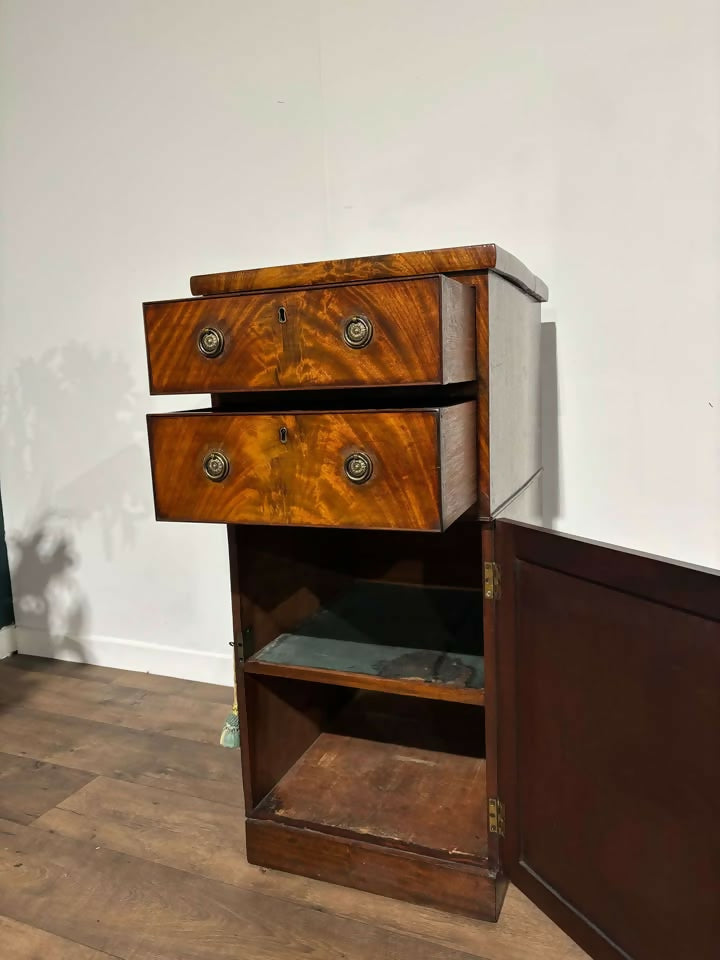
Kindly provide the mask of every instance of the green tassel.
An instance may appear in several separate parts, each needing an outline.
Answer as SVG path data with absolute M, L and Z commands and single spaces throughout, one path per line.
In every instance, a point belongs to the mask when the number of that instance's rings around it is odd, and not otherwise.
M 220 745 L 224 747 L 233 748 L 239 748 L 240 744 L 239 729 L 239 722 L 237 700 L 233 706 L 232 712 L 228 716 L 220 736 Z

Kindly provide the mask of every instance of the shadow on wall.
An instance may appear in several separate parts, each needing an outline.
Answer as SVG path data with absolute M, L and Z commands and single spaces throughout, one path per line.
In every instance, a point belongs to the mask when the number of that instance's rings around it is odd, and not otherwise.
M 13 582 L 17 585 L 14 592 L 17 621 L 24 629 L 38 632 L 43 641 L 47 636 L 52 639 L 52 649 L 47 652 L 62 659 L 84 661 L 86 652 L 80 638 L 87 632 L 88 620 L 87 603 L 72 572 L 76 559 L 71 542 L 66 535 L 62 518 L 48 514 L 35 525 L 33 530 L 26 536 L 16 535 L 11 538 L 10 545 L 15 557 L 12 575 Z
M 544 322 L 540 324 L 541 336 L 540 346 L 541 378 L 541 415 L 542 437 L 543 489 L 543 526 L 552 528 L 560 514 L 561 498 L 559 463 L 559 421 L 556 323 L 552 322 Z
M 147 483 L 144 412 L 128 363 L 107 351 L 96 352 L 84 343 L 71 342 L 60 348 L 21 361 L 3 387 L 0 417 L 6 463 L 8 502 L 13 508 L 13 518 L 26 517 L 21 527 L 8 532 L 14 605 L 21 650 L 69 660 L 87 661 L 87 651 L 82 640 L 90 635 L 91 609 L 76 573 L 84 561 L 79 549 L 86 551 L 90 564 L 95 556 L 94 579 L 113 568 L 97 560 L 97 553 L 108 562 L 135 543 L 137 524 L 151 513 L 151 492 Z

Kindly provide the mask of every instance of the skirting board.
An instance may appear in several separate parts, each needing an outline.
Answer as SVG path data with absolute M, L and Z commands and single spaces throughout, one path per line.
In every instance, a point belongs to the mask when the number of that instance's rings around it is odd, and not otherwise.
M 178 678 L 218 684 L 231 688 L 233 683 L 233 668 L 232 655 L 173 647 L 144 642 L 97 636 L 92 636 L 78 640 L 62 637 L 55 637 L 44 631 L 18 626 L 14 628 L 15 649 L 22 654 L 85 663 Z
M 14 625 L 11 625 L 0 628 L 0 660 L 9 656 L 17 650 L 17 642 L 16 629 Z

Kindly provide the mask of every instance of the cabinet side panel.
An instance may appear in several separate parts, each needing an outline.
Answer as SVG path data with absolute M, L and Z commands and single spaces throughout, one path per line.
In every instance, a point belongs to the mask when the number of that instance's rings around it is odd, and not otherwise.
M 240 712 L 241 734 L 243 749 L 243 774 L 245 782 L 246 809 L 248 813 L 262 800 L 317 738 L 327 721 L 349 697 L 348 690 L 317 684 L 300 683 L 282 678 L 256 677 L 241 670 L 238 678 L 242 703 Z
M 476 373 L 475 296 L 474 287 L 443 276 L 440 280 L 440 297 L 442 316 L 441 332 L 442 340 L 442 382 L 446 384 L 474 380 Z
M 470 402 L 440 409 L 440 459 L 443 530 L 473 505 L 477 499 L 477 474 L 476 451 L 477 427 L 476 408 L 474 403 Z
M 489 450 L 490 472 L 490 511 L 493 515 L 541 468 L 540 397 L 540 304 L 498 275 L 491 273 L 488 278 L 489 290 Z

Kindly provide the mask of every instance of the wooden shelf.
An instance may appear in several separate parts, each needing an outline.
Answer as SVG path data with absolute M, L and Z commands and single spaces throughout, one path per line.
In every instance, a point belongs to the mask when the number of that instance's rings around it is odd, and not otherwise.
M 486 771 L 483 759 L 327 732 L 321 734 L 250 816 L 337 835 L 353 837 L 456 861 L 481 863 L 487 859 L 486 796 Z
M 430 589 L 387 583 L 363 582 L 355 585 L 332 604 L 298 626 L 296 632 L 282 634 L 246 661 L 245 668 L 248 673 L 280 676 L 364 689 L 381 690 L 426 698 L 478 704 L 484 704 L 484 659 L 482 655 L 482 598 L 479 591 L 466 590 Z

